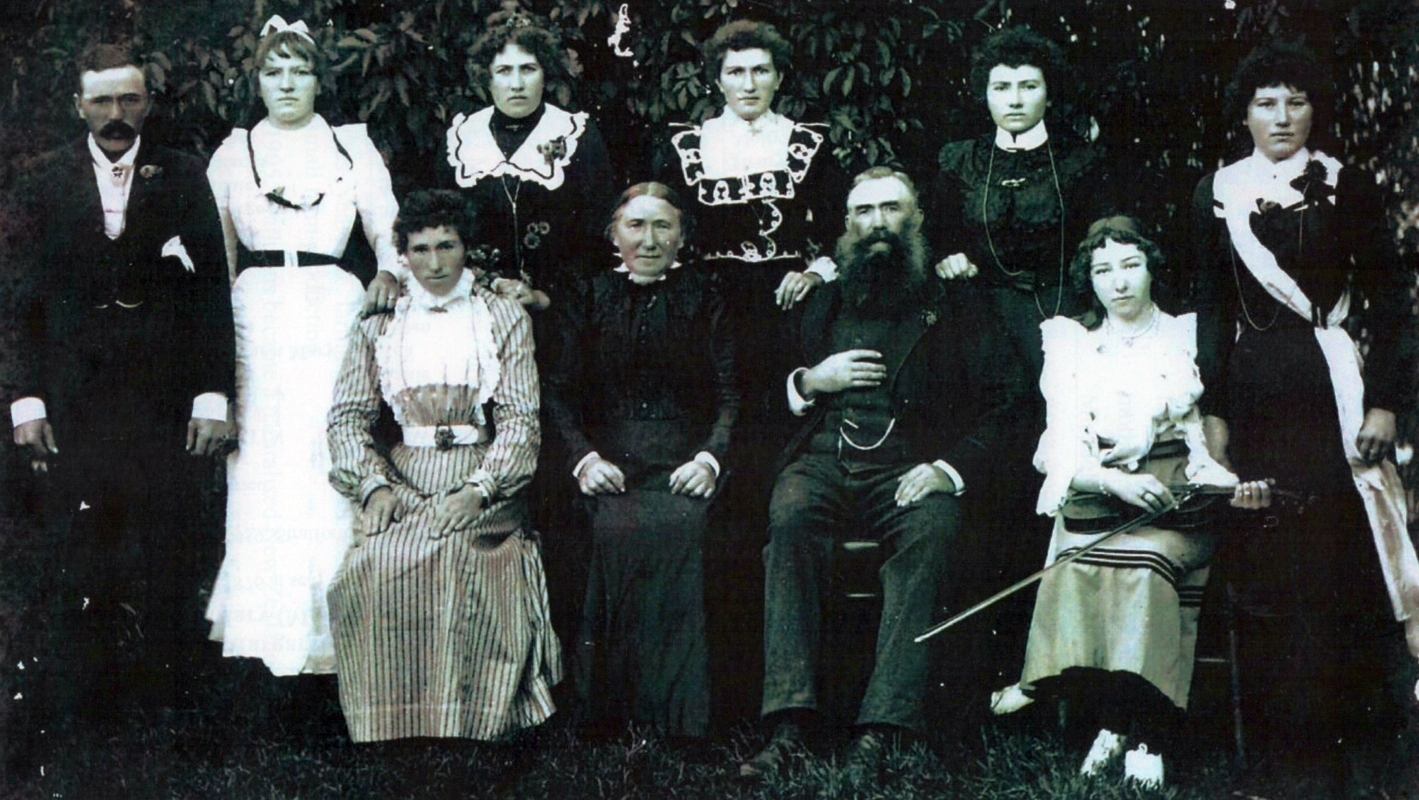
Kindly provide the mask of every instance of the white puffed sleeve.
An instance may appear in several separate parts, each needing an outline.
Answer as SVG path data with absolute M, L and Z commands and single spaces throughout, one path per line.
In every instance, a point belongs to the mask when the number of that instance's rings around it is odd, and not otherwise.
M 247 130 L 236 127 L 213 155 L 208 167 L 207 176 L 217 207 L 222 228 L 229 272 L 229 280 L 235 281 L 238 247 L 238 237 L 232 213 L 232 188 L 238 169 L 249 169 L 246 146 Z
M 403 275 L 393 234 L 392 227 L 399 210 L 392 189 L 391 177 L 382 156 L 368 135 L 366 124 L 342 125 L 336 130 L 341 142 L 347 149 L 353 162 L 356 182 L 356 204 L 363 230 L 375 254 L 379 270 L 389 272 L 403 279 Z
M 1168 320 L 1170 328 L 1164 332 L 1176 341 L 1178 357 L 1181 362 L 1174 390 L 1169 399 L 1169 414 L 1175 424 L 1183 431 L 1189 454 L 1186 475 L 1190 483 L 1218 486 L 1236 486 L 1238 477 L 1214 459 L 1207 449 L 1201 418 L 1196 402 L 1205 390 L 1201 383 L 1200 374 L 1196 366 L 1196 314 L 1188 313 Z
M 1046 401 L 1046 429 L 1040 439 L 1033 461 L 1035 468 L 1046 476 L 1036 507 L 1036 513 L 1054 516 L 1064 503 L 1071 483 L 1081 466 L 1087 464 L 1097 466 L 1097 457 L 1091 454 L 1090 439 L 1087 429 L 1086 411 L 1080 400 L 1080 358 L 1087 331 L 1076 321 L 1063 317 L 1055 317 L 1040 323 L 1045 355 L 1039 386 Z

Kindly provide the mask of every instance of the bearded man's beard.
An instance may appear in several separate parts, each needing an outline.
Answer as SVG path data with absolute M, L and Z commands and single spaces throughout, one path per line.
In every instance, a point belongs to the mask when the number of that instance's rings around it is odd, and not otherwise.
M 838 241 L 835 260 L 839 266 L 842 296 L 849 311 L 858 316 L 875 318 L 898 317 L 915 310 L 919 306 L 920 290 L 926 280 L 926 241 L 918 229 L 908 222 L 900 235 L 880 229 L 861 237 L 849 229 Z

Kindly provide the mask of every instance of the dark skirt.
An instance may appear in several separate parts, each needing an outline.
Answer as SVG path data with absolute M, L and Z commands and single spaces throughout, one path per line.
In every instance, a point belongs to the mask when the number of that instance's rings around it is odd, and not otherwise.
M 590 500 L 593 542 L 578 662 L 578 684 L 592 723 L 602 728 L 631 723 L 653 726 L 668 735 L 701 737 L 707 733 L 710 703 L 704 598 L 704 547 L 708 516 L 714 497 L 700 500 L 670 493 L 669 474 L 688 457 L 679 424 L 671 422 L 624 422 L 607 437 L 609 446 L 600 453 L 627 473 L 627 491 L 620 495 L 601 495 Z

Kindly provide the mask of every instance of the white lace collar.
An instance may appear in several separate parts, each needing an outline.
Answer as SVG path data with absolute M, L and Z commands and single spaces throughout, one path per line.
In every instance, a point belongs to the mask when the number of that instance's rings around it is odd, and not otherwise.
M 1049 139 L 1045 124 L 1043 120 L 1031 128 L 1018 134 L 1013 134 L 1000 127 L 996 128 L 995 146 L 1005 151 L 1018 151 L 1033 150 L 1043 145 Z
M 465 268 L 457 284 L 448 294 L 437 296 L 429 292 L 415 279 L 409 280 L 407 284 L 410 297 L 411 310 L 428 311 L 446 311 L 452 306 L 469 301 L 475 277 L 473 271 Z
M 574 156 L 589 119 L 585 112 L 572 113 L 545 103 L 542 117 L 523 143 L 510 157 L 504 157 L 491 130 L 491 122 L 495 108 L 491 106 L 469 116 L 461 114 L 455 116 L 447 133 L 447 161 L 454 169 L 456 182 L 460 187 L 469 188 L 484 178 L 510 176 L 540 184 L 549 190 L 557 190 L 565 182 L 565 169 Z
M 646 278 L 631 272 L 628 266 L 622 263 L 613 269 L 614 272 L 625 274 L 631 282 L 640 285 L 647 285 L 651 283 L 662 281 L 667 278 L 670 271 L 680 268 L 683 265 L 677 260 L 672 263 L 667 269 L 654 278 Z
M 719 116 L 706 121 L 701 127 L 700 150 L 706 177 L 711 179 L 743 176 L 783 170 L 788 167 L 789 153 L 789 141 L 794 129 L 793 121 L 770 110 L 752 121 L 746 121 L 726 108 Z

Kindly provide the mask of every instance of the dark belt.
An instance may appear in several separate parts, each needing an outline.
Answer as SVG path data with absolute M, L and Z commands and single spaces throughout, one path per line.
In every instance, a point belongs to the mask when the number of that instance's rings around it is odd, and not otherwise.
M 237 275 L 248 268 L 265 267 L 284 267 L 286 263 L 284 250 L 247 250 L 243 248 L 238 255 Z M 321 253 L 313 253 L 305 251 L 296 251 L 297 263 L 298 267 L 321 266 L 345 266 L 339 257 Z

